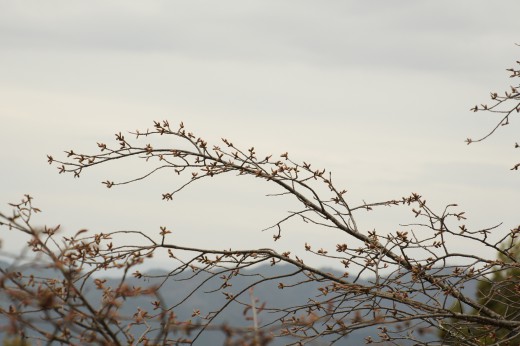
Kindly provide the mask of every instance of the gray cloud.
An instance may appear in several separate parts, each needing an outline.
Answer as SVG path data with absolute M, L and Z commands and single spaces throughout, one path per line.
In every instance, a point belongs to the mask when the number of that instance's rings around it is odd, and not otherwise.
M 110 141 L 116 131 L 151 126 L 151 119 L 169 118 L 172 124 L 183 119 L 191 129 L 211 141 L 227 135 L 238 145 L 253 145 L 265 153 L 289 150 L 296 159 L 311 160 L 316 166 L 329 168 L 354 201 L 393 198 L 415 190 L 443 201 L 471 205 L 475 214 L 500 222 L 503 213 L 479 202 L 483 190 L 490 194 L 485 203 L 517 206 L 516 197 L 503 189 L 510 181 L 500 180 L 516 152 L 508 149 L 518 134 L 504 131 L 482 146 L 464 146 L 464 137 L 485 132 L 493 118 L 467 112 L 473 103 L 486 100 L 488 90 L 507 87 L 509 80 L 503 70 L 518 57 L 517 26 L 518 1 L 406 1 L 242 1 L 162 1 L 92 0 L 88 1 L 40 0 L 14 1 L 0 0 L 0 125 L 10 128 L 0 136 L 0 162 L 5 163 L 0 189 L 6 199 L 29 191 L 41 199 L 54 221 L 79 227 L 151 227 L 149 219 L 165 224 L 171 220 L 168 210 L 183 210 L 175 220 L 189 230 L 198 227 L 189 216 L 200 196 L 186 192 L 181 206 L 161 205 L 159 188 L 175 186 L 179 181 L 167 177 L 158 182 L 112 192 L 108 198 L 98 180 L 115 179 L 133 171 L 112 166 L 97 174 L 89 174 L 79 182 L 59 176 L 45 164 L 45 153 L 58 155 L 63 149 L 95 149 L 95 141 Z M 254 228 L 246 217 L 234 219 L 227 236 L 242 227 Z M 245 200 L 252 194 L 243 192 L 247 182 L 241 181 L 231 189 L 241 193 L 234 200 Z M 217 213 L 235 208 L 233 200 L 219 200 Z M 384 218 L 376 221 L 391 230 L 393 226 Z M 271 205 L 255 205 L 252 214 Z M 128 213 L 138 204 L 141 213 Z M 476 168 L 490 178 L 472 173 Z M 183 233 L 188 242 L 192 235 L 188 230 Z M 266 192 L 259 188 L 255 192 L 260 197 Z M 114 199 L 121 209 L 114 211 Z M 257 236 L 270 240 L 266 233 Z
M 497 47 L 512 50 L 516 34 L 515 8 L 520 10 L 520 4 L 515 1 L 500 2 L 500 6 L 508 10 L 497 9 L 495 4 L 483 1 L 441 1 L 431 2 L 401 1 L 389 3 L 385 1 L 332 1 L 324 2 L 302 1 L 191 1 L 154 1 L 140 3 L 113 1 L 81 2 L 49 1 L 44 6 L 36 1 L 19 3 L 3 1 L 0 16 L 0 40 L 3 49 L 37 49 L 56 50 L 67 49 L 112 51 L 161 52 L 201 59 L 271 61 L 291 63 L 296 62 L 317 65 L 414 68 L 419 69 L 474 69 L 477 65 L 481 66 Z

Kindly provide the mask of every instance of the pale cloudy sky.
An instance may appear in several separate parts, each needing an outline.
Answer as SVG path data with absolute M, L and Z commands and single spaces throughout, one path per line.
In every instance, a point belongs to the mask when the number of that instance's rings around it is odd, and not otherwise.
M 175 202 L 161 202 L 161 192 L 169 191 L 180 182 L 176 176 L 160 176 L 138 185 L 106 190 L 100 180 L 127 178 L 144 171 L 140 164 L 112 165 L 85 173 L 79 181 L 59 174 L 46 164 L 45 154 L 59 155 L 63 150 L 94 151 L 96 141 L 110 141 L 117 131 L 151 127 L 152 120 L 169 119 L 172 124 L 182 121 L 197 134 L 213 142 L 224 136 L 245 147 L 255 146 L 260 153 L 292 153 L 292 157 L 333 171 L 338 185 L 348 188 L 351 202 L 386 200 L 418 191 L 437 207 L 456 201 L 469 217 L 468 225 L 487 227 L 504 221 L 503 232 L 517 225 L 519 174 L 508 169 L 519 160 L 513 148 L 518 133 L 513 124 L 485 143 L 466 146 L 463 139 L 484 134 L 494 123 L 491 115 L 468 112 L 474 104 L 488 101 L 489 91 L 504 91 L 511 83 L 505 70 L 519 59 L 518 1 L 295 1 L 139 1 L 117 0 L 89 1 L 0 1 L 0 160 L 1 164 L 0 195 L 4 211 L 25 192 L 34 196 L 44 212 L 37 222 L 62 225 L 67 230 L 86 228 L 95 231 L 131 229 L 155 233 L 162 224 L 173 227 L 177 244 L 230 248 L 273 247 L 280 249 L 301 248 L 307 240 L 333 249 L 343 235 L 294 226 L 274 245 L 270 233 L 258 231 L 284 216 L 293 203 L 262 197 L 271 190 L 263 183 L 230 177 L 211 180 L 181 194 Z M 394 231 L 409 220 L 409 214 L 387 210 L 362 216 L 362 228 Z M 8 234 L 4 234 L 8 244 L 21 243 Z

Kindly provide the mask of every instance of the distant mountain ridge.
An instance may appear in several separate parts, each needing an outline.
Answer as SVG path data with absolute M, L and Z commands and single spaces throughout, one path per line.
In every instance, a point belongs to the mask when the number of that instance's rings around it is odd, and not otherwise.
M 176 278 L 167 280 L 163 284 L 160 291 L 166 305 L 171 306 L 177 305 L 174 309 L 175 314 L 181 319 L 188 319 L 197 320 L 191 316 L 195 311 L 200 310 L 201 317 L 212 311 L 216 311 L 227 302 L 226 298 L 219 289 L 224 281 L 218 277 L 210 279 L 208 273 L 200 272 L 192 279 L 187 278 L 195 273 L 190 272 Z M 318 290 L 320 283 L 310 282 L 292 287 L 288 287 L 305 278 L 301 273 L 293 277 L 270 281 L 254 286 L 254 297 L 261 303 L 265 302 L 267 307 L 289 307 L 304 304 L 310 299 L 315 299 L 322 293 Z M 293 267 L 286 265 L 280 265 L 274 266 L 263 265 L 250 269 L 240 270 L 243 275 L 234 277 L 228 282 L 232 285 L 224 290 L 229 293 L 235 295 L 249 285 L 252 279 L 270 276 L 281 276 L 298 270 Z M 244 306 L 233 302 L 217 316 L 213 322 L 216 326 L 224 323 L 231 326 L 252 326 L 252 321 L 246 321 L 243 314 Z M 163 277 L 168 274 L 168 270 L 159 269 L 143 273 L 141 279 L 131 276 L 126 279 L 126 283 L 131 287 L 145 287 L 155 285 L 164 281 Z M 138 308 L 152 312 L 153 308 L 152 301 L 156 299 L 152 296 L 127 297 L 120 311 L 123 315 L 132 316 Z M 378 335 L 376 327 L 372 327 L 359 330 L 342 338 L 334 345 L 363 345 L 365 337 Z M 194 345 L 218 345 L 223 343 L 224 337 L 221 332 L 207 331 L 198 338 Z M 94 284 L 91 280 L 84 290 L 94 307 L 99 306 L 102 298 L 102 291 L 95 288 Z M 104 277 L 105 286 L 116 287 L 120 282 L 120 278 L 112 277 Z M 296 341 L 289 338 L 275 338 L 271 346 L 283 345 Z M 260 324 L 267 322 L 267 318 L 271 317 L 269 312 L 263 311 L 259 316 Z M 237 299 L 247 303 L 251 302 L 247 291 Z M 192 293 L 186 301 L 181 301 L 200 283 L 204 283 L 199 290 Z M 4 308 L 9 303 L 0 290 L 0 302 Z M 308 345 L 321 345 L 328 344 L 328 339 L 324 338 Z M 38 276 L 52 275 L 52 270 L 38 270 Z M 327 269 L 335 275 L 342 276 L 340 271 Z M 31 272 L 31 268 L 24 268 L 23 272 L 27 275 Z M 278 284 L 283 281 L 285 289 L 279 289 Z M 7 263 L 0 263 L 1 268 L 9 267 Z M 366 284 L 370 280 L 360 280 L 359 284 Z M 474 287 L 467 287 L 468 292 L 474 292 Z M 99 272 L 96 278 L 102 278 Z M 142 332 L 138 327 L 136 332 Z

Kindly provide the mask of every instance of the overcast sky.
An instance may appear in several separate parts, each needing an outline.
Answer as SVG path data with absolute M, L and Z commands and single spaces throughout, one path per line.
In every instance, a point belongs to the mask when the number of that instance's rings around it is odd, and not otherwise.
M 106 190 L 100 180 L 126 178 L 143 171 L 143 166 L 112 165 L 85 172 L 79 181 L 59 174 L 46 164 L 46 153 L 59 157 L 62 150 L 94 151 L 96 141 L 111 141 L 115 132 L 151 127 L 153 120 L 167 119 L 172 123 L 185 122 L 189 129 L 212 142 L 226 136 L 242 147 L 255 146 L 261 154 L 289 152 L 294 159 L 308 161 L 332 171 L 339 186 L 347 188 L 350 201 L 358 203 L 390 199 L 417 192 L 438 208 L 455 201 L 466 212 L 471 226 L 485 228 L 504 221 L 501 233 L 517 225 L 520 176 L 509 169 L 519 158 L 513 147 L 518 131 L 512 126 L 506 127 L 485 143 L 465 146 L 465 138 L 482 136 L 495 123 L 492 115 L 468 112 L 474 104 L 488 102 L 490 91 L 504 91 L 511 83 L 505 70 L 519 59 L 518 0 L 494 2 L 482 1 L 159 1 L 104 0 L 100 1 L 0 1 L 0 160 L 1 164 L 0 195 L 3 212 L 26 192 L 34 196 L 44 212 L 37 223 L 60 224 L 69 231 L 85 228 L 95 231 L 130 229 L 155 233 L 162 224 L 172 227 L 177 244 L 227 248 L 275 247 L 279 249 L 301 248 L 306 240 L 332 249 L 342 235 L 293 226 L 277 244 L 272 243 L 272 233 L 258 231 L 284 216 L 293 204 L 262 197 L 271 191 L 266 184 L 232 177 L 212 180 L 184 192 L 174 202 L 164 203 L 160 196 L 181 183 L 176 176 L 163 175 L 138 185 Z M 364 230 L 396 231 L 405 214 L 387 210 L 361 217 Z M 8 234 L 2 235 L 10 245 L 21 241 Z

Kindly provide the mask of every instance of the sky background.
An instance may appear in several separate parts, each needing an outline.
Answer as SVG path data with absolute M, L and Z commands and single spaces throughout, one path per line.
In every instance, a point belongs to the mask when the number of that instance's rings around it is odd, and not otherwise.
M 439 210 L 448 203 L 457 203 L 467 215 L 470 228 L 485 228 L 504 222 L 497 235 L 517 226 L 519 174 L 508 169 L 519 160 L 513 146 L 518 134 L 513 123 L 482 144 L 464 145 L 465 138 L 483 136 L 497 121 L 491 114 L 468 112 L 475 104 L 488 102 L 490 91 L 504 91 L 510 84 L 506 70 L 519 58 L 518 1 L 265 1 L 116 1 L 0 1 L 0 173 L 0 210 L 9 211 L 8 202 L 18 201 L 25 192 L 33 195 L 44 212 L 34 221 L 38 224 L 60 225 L 69 232 L 84 228 L 101 233 L 113 230 L 140 230 L 154 235 L 162 224 L 174 230 L 172 241 L 178 244 L 220 248 L 274 247 L 280 250 L 302 251 L 305 241 L 333 250 L 336 242 L 346 242 L 342 234 L 293 224 L 275 245 L 270 232 L 259 232 L 286 215 L 293 205 L 290 201 L 263 197 L 273 189 L 259 181 L 226 177 L 209 180 L 179 195 L 173 202 L 161 202 L 161 193 L 171 191 L 183 181 L 167 173 L 136 185 L 107 190 L 99 181 L 130 178 L 145 171 L 141 163 L 116 164 L 85 171 L 80 180 L 61 175 L 46 163 L 46 153 L 61 158 L 63 150 L 95 152 L 97 142 L 111 142 L 118 131 L 152 128 L 154 120 L 168 119 L 172 125 L 183 121 L 189 129 L 214 144 L 223 136 L 244 148 L 254 145 L 260 154 L 289 152 L 292 158 L 332 170 L 336 184 L 349 190 L 347 197 L 353 204 L 391 199 L 418 192 Z M 399 224 L 413 221 L 408 211 L 387 209 L 359 216 L 361 229 L 385 232 L 401 229 Z M 4 250 L 15 252 L 25 241 L 3 230 Z M 468 251 L 467 244 L 453 243 L 453 249 Z

